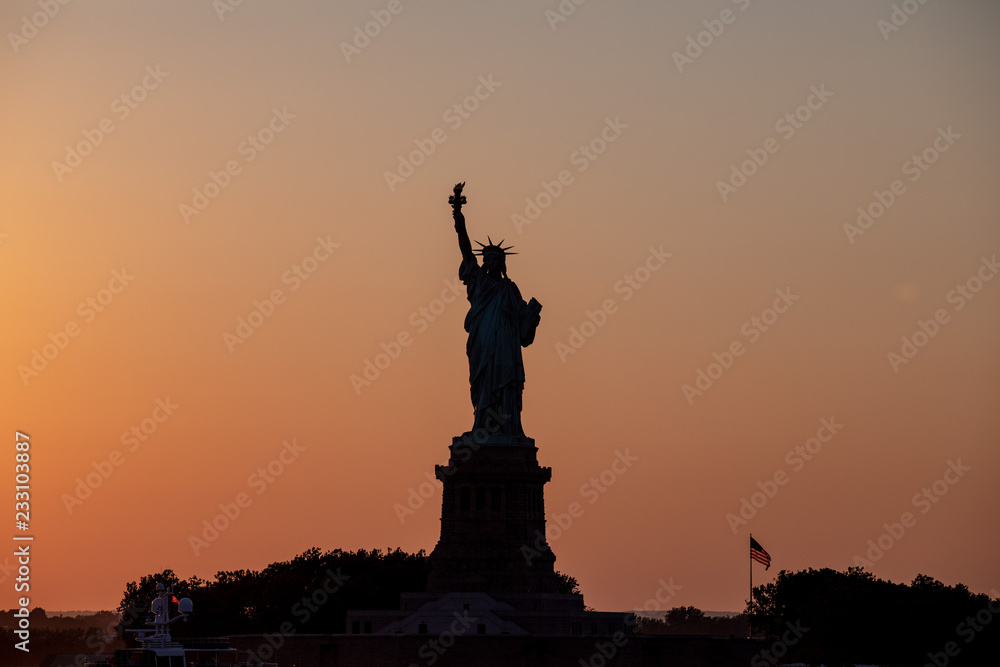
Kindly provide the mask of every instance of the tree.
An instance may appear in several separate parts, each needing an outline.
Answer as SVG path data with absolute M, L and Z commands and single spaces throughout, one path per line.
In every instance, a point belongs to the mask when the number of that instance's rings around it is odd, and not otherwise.
M 992 618 L 989 596 L 972 594 L 964 585 L 948 586 L 925 575 L 919 574 L 909 586 L 881 580 L 859 567 L 851 567 L 845 573 L 829 569 L 794 572 L 781 571 L 774 582 L 753 588 L 754 629 L 765 633 L 769 642 L 778 641 L 791 626 L 808 629 L 789 648 L 787 659 L 813 663 L 838 664 L 873 663 L 896 665 L 925 665 L 929 653 L 942 652 L 950 641 L 960 648 L 959 657 L 950 656 L 948 665 L 989 664 L 988 656 L 1000 653 L 1000 622 L 988 625 L 970 636 L 962 631 L 963 625 L 983 611 Z M 994 608 L 1000 609 L 1000 603 L 992 602 Z
M 399 608 L 401 592 L 420 592 L 425 590 L 428 566 L 425 552 L 410 554 L 399 550 L 322 551 L 312 547 L 289 561 L 272 563 L 260 571 L 248 570 L 219 571 L 211 581 L 194 578 L 181 582 L 170 569 L 127 584 L 119 609 L 126 617 L 122 627 L 142 627 L 157 584 L 174 585 L 177 597 L 191 597 L 194 610 L 187 623 L 179 623 L 170 629 L 176 637 L 279 632 L 282 624 L 291 623 L 296 632 L 335 633 L 346 631 L 346 610 Z
M 557 571 L 555 573 L 558 579 L 557 586 L 557 592 L 561 594 L 581 594 L 578 583 L 576 578 Z

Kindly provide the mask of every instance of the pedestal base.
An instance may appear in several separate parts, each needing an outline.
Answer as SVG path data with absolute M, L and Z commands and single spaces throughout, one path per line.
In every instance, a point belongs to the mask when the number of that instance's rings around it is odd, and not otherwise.
M 443 483 L 441 530 L 440 540 L 430 556 L 428 593 L 483 592 L 501 600 L 510 595 L 559 593 L 558 578 L 554 571 L 555 557 L 545 539 L 543 486 L 551 479 L 551 469 L 539 466 L 534 440 L 495 435 L 481 444 L 464 437 L 453 439 L 449 466 L 436 466 L 436 476 Z

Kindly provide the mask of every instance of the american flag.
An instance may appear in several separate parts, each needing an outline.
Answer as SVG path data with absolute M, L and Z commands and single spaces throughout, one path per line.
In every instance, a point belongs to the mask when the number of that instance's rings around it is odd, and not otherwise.
M 766 566 L 765 570 L 769 569 L 771 561 L 771 557 L 757 541 L 751 536 L 750 541 L 750 555 L 752 559 Z

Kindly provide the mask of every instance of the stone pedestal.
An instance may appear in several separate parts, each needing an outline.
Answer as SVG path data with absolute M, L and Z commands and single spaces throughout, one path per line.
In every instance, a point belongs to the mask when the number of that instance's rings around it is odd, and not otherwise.
M 470 434 L 453 439 L 448 466 L 436 466 L 436 475 L 443 485 L 440 539 L 430 555 L 427 591 L 418 593 L 403 593 L 399 610 L 347 611 L 348 633 L 355 634 L 450 636 L 466 635 L 591 636 L 630 636 L 634 615 L 627 613 L 586 611 L 582 594 L 560 593 L 554 567 L 555 557 L 545 539 L 544 485 L 551 479 L 551 469 L 538 465 L 536 448 L 531 438 L 494 435 L 477 439 Z
M 436 466 L 436 476 L 443 484 L 441 536 L 429 559 L 428 593 L 484 592 L 497 599 L 520 598 L 527 594 L 553 594 L 558 592 L 558 581 L 554 571 L 555 557 L 545 540 L 544 496 L 543 487 L 551 478 L 551 469 L 538 465 L 536 448 L 532 439 L 495 436 L 477 442 L 471 435 L 453 438 L 448 466 Z

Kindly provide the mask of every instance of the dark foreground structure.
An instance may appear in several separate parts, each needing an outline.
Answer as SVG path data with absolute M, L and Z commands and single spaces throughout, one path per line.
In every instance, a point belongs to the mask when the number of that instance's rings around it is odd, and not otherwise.
M 448 465 L 435 467 L 442 486 L 441 536 L 430 557 L 426 592 L 402 593 L 398 609 L 347 611 L 345 635 L 244 636 L 231 638 L 232 646 L 249 651 L 252 660 L 277 662 L 281 667 L 402 666 L 436 665 L 546 667 L 679 665 L 714 667 L 749 664 L 753 649 L 751 641 L 722 638 L 633 636 L 634 614 L 619 612 L 599 612 L 586 609 L 581 593 L 568 591 L 553 567 L 556 559 L 545 537 L 544 485 L 551 480 L 552 470 L 539 465 L 534 439 L 525 436 L 520 417 L 525 374 L 520 350 L 533 342 L 542 306 L 534 299 L 526 302 L 506 271 L 507 248 L 491 241 L 474 254 L 461 209 L 466 200 L 458 183 L 450 200 L 463 261 L 458 274 L 467 287 L 470 309 L 465 321 L 474 420 L 472 430 L 452 440 Z
M 287 637 L 270 637 L 272 643 L 282 643 L 270 660 L 284 667 L 473 667 L 746 667 L 750 664 L 757 644 L 747 639 L 705 637 L 627 636 L 572 637 L 562 636 L 451 636 L 445 634 L 432 636 L 338 635 L 295 635 Z M 268 636 L 249 635 L 230 638 L 231 646 L 259 655 L 262 646 L 271 647 Z

